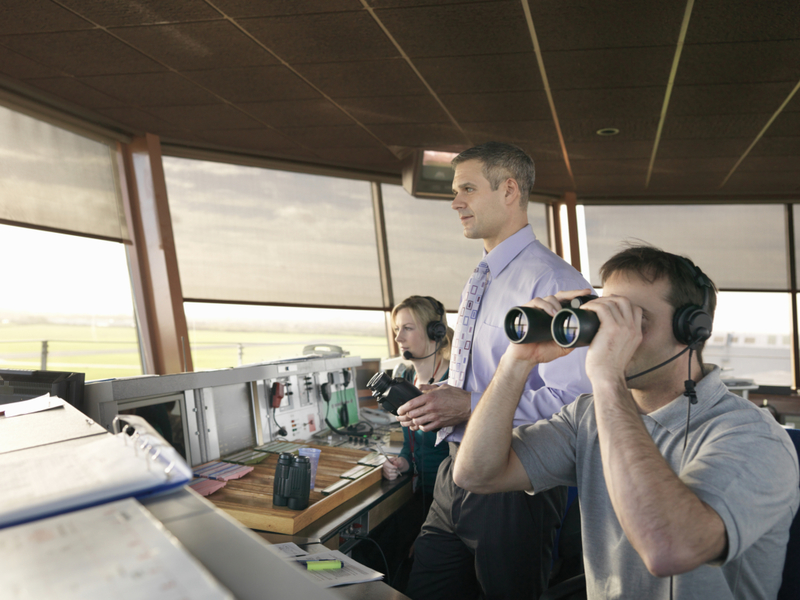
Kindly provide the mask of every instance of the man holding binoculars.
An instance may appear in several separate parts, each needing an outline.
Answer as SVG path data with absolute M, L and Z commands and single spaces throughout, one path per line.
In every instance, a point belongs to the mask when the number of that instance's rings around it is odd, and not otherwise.
M 479 494 L 522 489 L 535 494 L 557 485 L 577 485 L 581 502 L 583 547 L 588 598 L 745 598 L 775 598 L 780 584 L 789 529 L 800 500 L 797 453 L 787 435 L 769 414 L 726 390 L 717 367 L 701 364 L 702 345 L 709 336 L 716 301 L 714 284 L 688 260 L 650 247 L 632 247 L 614 256 L 602 266 L 603 297 L 584 304 L 577 310 L 595 313 L 599 326 L 590 341 L 585 366 L 594 393 L 580 396 L 548 421 L 512 428 L 513 415 L 529 370 L 573 351 L 554 340 L 510 344 L 468 425 L 454 468 L 454 479 L 459 486 Z M 583 290 L 531 301 L 528 305 L 556 317 L 564 301 L 588 293 Z M 565 326 L 562 319 L 551 326 Z

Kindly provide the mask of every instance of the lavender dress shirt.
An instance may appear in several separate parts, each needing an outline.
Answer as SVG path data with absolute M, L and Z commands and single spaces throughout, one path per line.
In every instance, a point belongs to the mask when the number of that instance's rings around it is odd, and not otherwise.
M 578 271 L 539 242 L 528 224 L 484 256 L 489 268 L 489 283 L 480 304 L 472 347 L 472 356 L 466 373 L 464 389 L 471 392 L 472 412 L 492 378 L 500 360 L 509 343 L 504 331 L 505 315 L 511 307 L 523 304 L 534 298 L 552 295 L 557 292 L 591 287 Z M 550 417 L 581 394 L 591 392 L 591 385 L 586 374 L 584 365 L 587 348 L 579 348 L 567 356 L 534 368 L 527 380 L 523 394 L 514 416 L 514 427 Z M 445 438 L 446 441 L 461 442 L 467 422 L 455 426 L 453 432 Z

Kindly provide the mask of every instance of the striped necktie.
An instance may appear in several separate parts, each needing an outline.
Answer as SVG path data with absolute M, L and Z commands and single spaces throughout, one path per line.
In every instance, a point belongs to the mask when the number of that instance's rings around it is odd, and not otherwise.
M 467 367 L 471 354 L 473 336 L 480 303 L 487 285 L 488 264 L 482 260 L 474 271 L 467 285 L 465 294 L 459 310 L 458 321 L 456 325 L 450 359 L 448 385 L 463 389 Z M 453 428 L 449 426 L 441 428 L 437 434 L 437 444 L 452 432 Z

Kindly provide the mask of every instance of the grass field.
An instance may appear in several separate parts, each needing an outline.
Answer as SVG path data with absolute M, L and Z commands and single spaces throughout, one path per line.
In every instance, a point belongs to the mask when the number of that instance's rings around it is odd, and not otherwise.
M 39 369 L 41 365 L 42 340 L 48 340 L 47 370 L 84 372 L 87 380 L 134 376 L 142 374 L 136 333 L 133 328 L 42 324 L 38 325 L 0 325 L 0 369 Z M 366 358 L 382 358 L 388 355 L 386 339 L 381 337 L 339 335 L 327 337 L 312 334 L 256 332 L 233 332 L 210 330 L 190 331 L 190 344 L 195 370 L 223 368 L 302 355 L 304 346 L 315 344 L 333 344 L 341 347 L 351 355 Z

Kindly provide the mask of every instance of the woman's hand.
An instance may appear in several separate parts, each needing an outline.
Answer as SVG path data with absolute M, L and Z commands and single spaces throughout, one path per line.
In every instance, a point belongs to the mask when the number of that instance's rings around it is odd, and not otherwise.
M 401 474 L 409 470 L 410 466 L 407 460 L 401 457 L 394 458 L 390 457 L 383 463 L 382 470 L 383 479 L 394 480 Z

